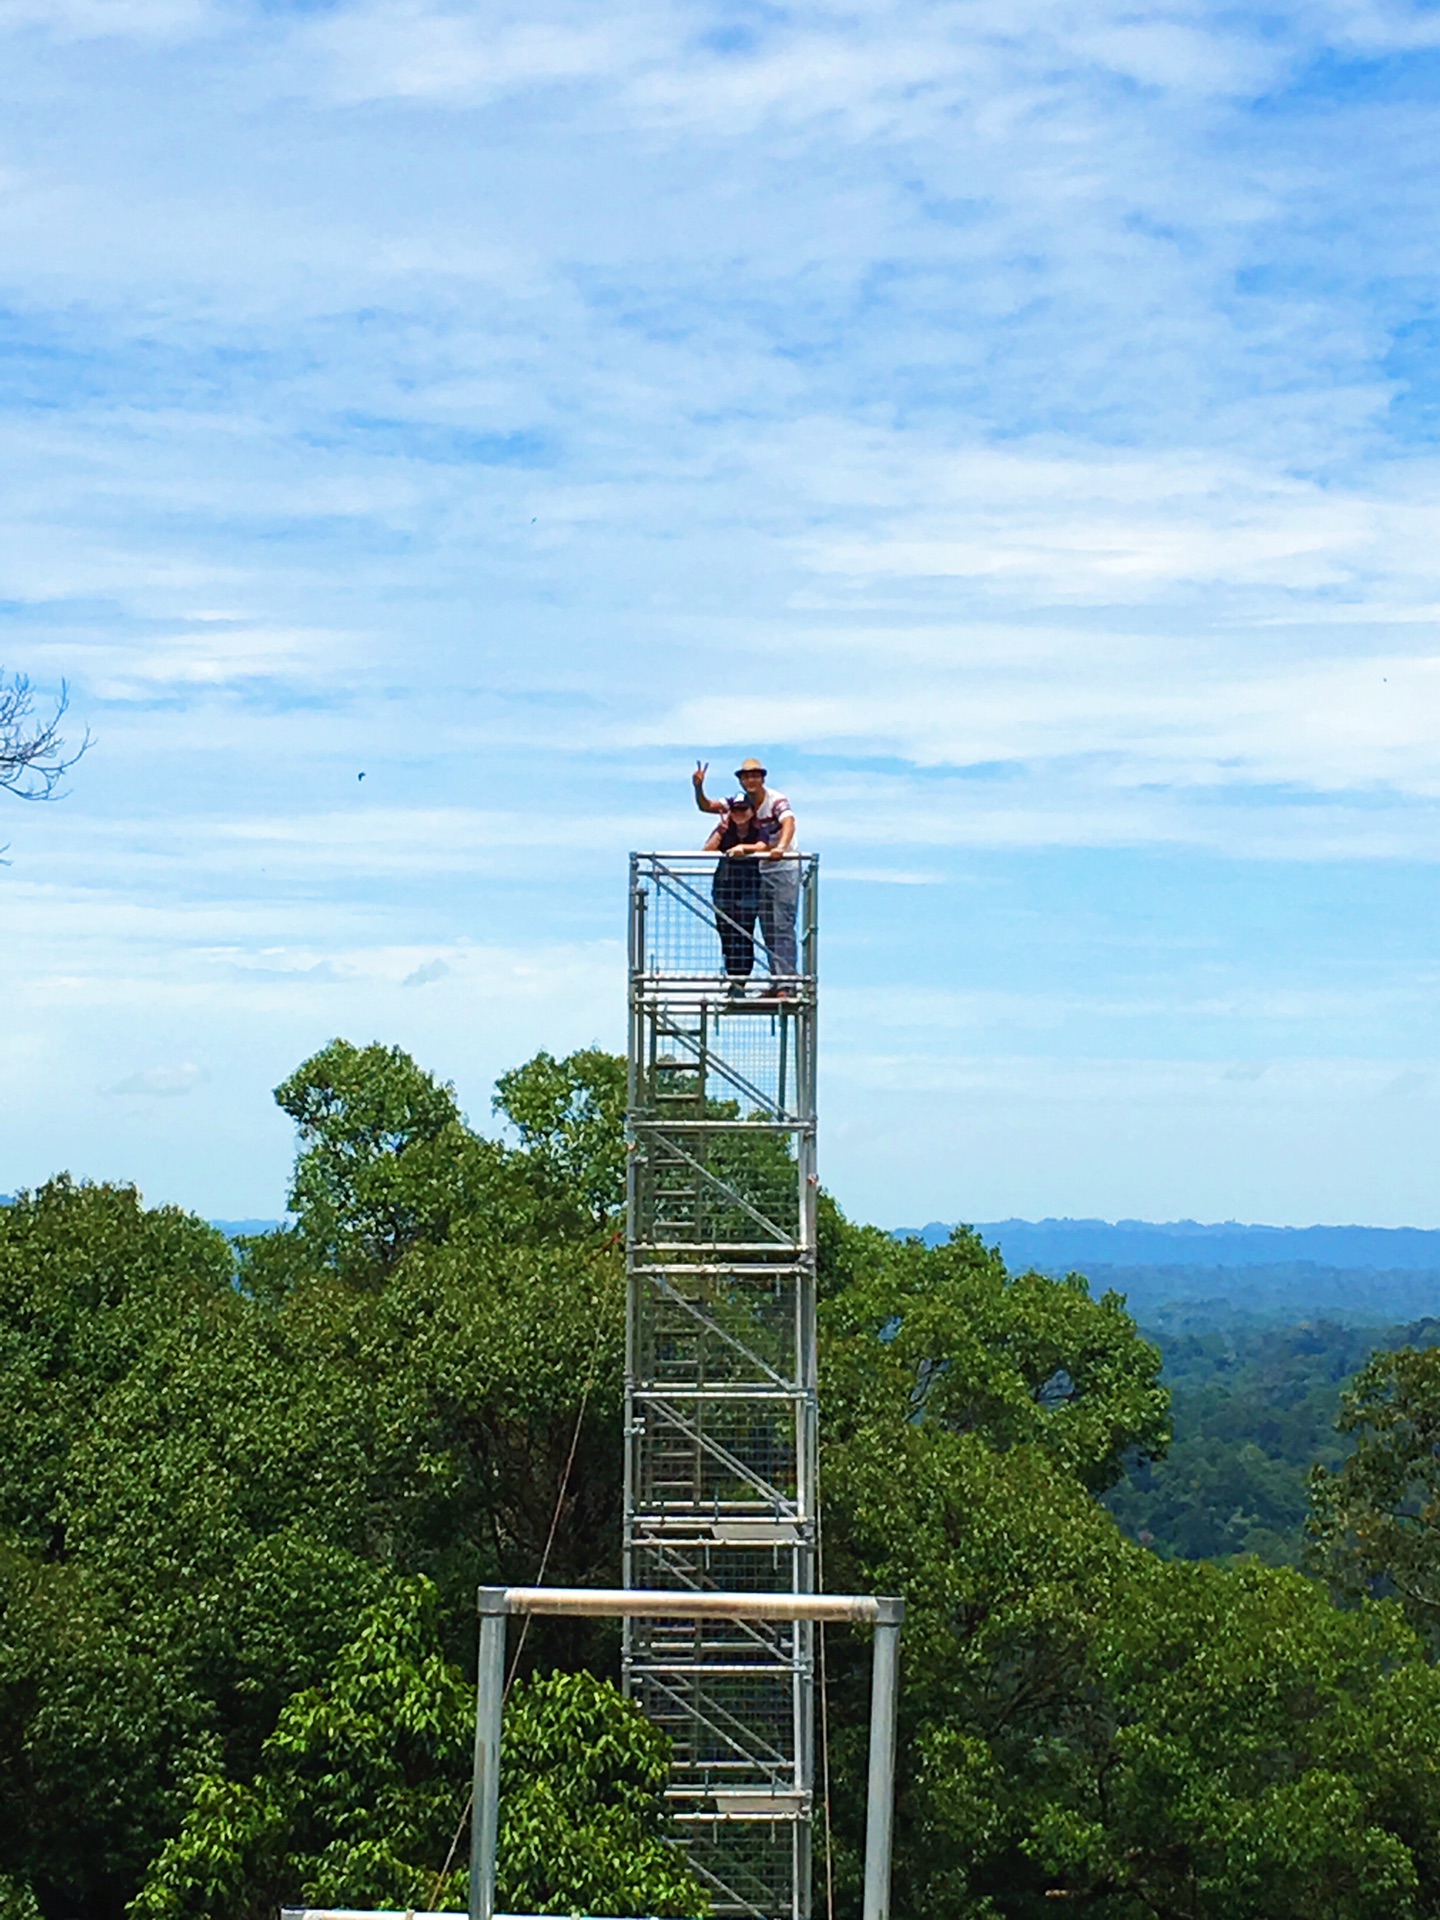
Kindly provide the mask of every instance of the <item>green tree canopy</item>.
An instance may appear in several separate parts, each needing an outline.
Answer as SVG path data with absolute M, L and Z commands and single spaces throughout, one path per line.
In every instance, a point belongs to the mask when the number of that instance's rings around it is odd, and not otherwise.
M 1164 1564 L 1123 1538 L 1091 1491 L 1110 1482 L 1128 1448 L 1162 1448 L 1166 1425 L 1156 1363 L 1113 1295 L 1091 1302 L 1078 1283 L 1011 1275 L 968 1234 L 931 1253 L 915 1243 L 892 1250 L 833 1216 L 828 1227 L 823 1446 L 827 1584 L 905 1594 L 895 1900 L 900 1920 L 1039 1920 L 1069 1900 L 1103 1920 L 1417 1920 L 1440 1913 L 1437 1680 L 1394 1607 L 1336 1611 L 1319 1586 L 1289 1571 Z M 853 1644 L 830 1637 L 838 1882 L 847 1898 L 859 1891 L 866 1662 Z
M 1131 1557 L 1130 1582 L 1100 1621 L 1089 1668 L 1106 1709 L 1083 1776 L 1036 1829 L 1034 1854 L 1076 1892 L 1107 1894 L 1116 1913 L 1203 1914 L 1226 1920 L 1414 1920 L 1440 1912 L 1440 1681 L 1395 1607 L 1337 1610 L 1317 1584 L 1288 1569 L 1191 1565 Z
M 1313 1561 L 1342 1597 L 1353 1599 L 1366 1593 L 1393 1593 L 1433 1650 L 1440 1647 L 1440 1347 L 1406 1348 L 1376 1354 L 1342 1398 L 1339 1428 L 1355 1440 L 1353 1453 L 1336 1469 L 1317 1468 L 1311 1478 Z
M 1159 1383 L 1160 1353 L 1140 1338 L 1118 1294 L 1093 1300 L 1079 1275 L 1059 1282 L 1033 1272 L 1010 1276 L 997 1252 L 986 1250 L 973 1232 L 962 1230 L 933 1250 L 916 1240 L 878 1249 L 865 1233 L 854 1237 L 855 1274 L 848 1284 L 838 1284 L 843 1255 L 833 1254 L 825 1327 L 824 1399 L 829 1433 L 838 1440 L 877 1422 L 889 1430 L 898 1422 L 982 1435 L 990 1449 L 1002 1450 L 1032 1441 L 1093 1491 L 1113 1484 L 1132 1450 L 1163 1451 L 1169 1440 L 1167 1395 Z
M 322 1681 L 286 1702 L 252 1779 L 242 1785 L 215 1768 L 197 1778 L 180 1832 L 162 1848 L 129 1912 L 133 1920 L 271 1920 L 280 1904 L 463 1907 L 468 1891 L 467 1798 L 474 1723 L 473 1689 L 439 1649 L 435 1590 L 427 1582 L 401 1580 L 369 1611 Z M 612 1686 L 585 1673 L 522 1680 L 507 1707 L 502 1750 L 499 1896 L 506 1910 L 704 1915 L 706 1899 L 670 1842 L 663 1790 L 668 1774 L 668 1744 Z
M 450 1086 L 440 1084 L 397 1047 L 355 1046 L 338 1039 L 303 1064 L 276 1091 L 275 1100 L 296 1124 L 300 1145 L 289 1199 L 306 1251 L 350 1277 L 379 1280 L 415 1245 L 442 1243 L 479 1183 L 498 1170 L 502 1156 L 465 1127 Z
M 624 1121 L 626 1102 L 626 1064 L 621 1057 L 590 1048 L 558 1061 L 544 1051 L 498 1080 L 493 1106 L 513 1124 L 534 1165 L 547 1173 L 559 1194 L 580 1202 L 598 1224 L 608 1222 L 625 1203 Z
M 243 1917 L 282 1896 L 426 1899 L 458 1826 L 468 1774 L 474 1588 L 482 1582 L 613 1583 L 619 1535 L 624 1287 L 616 1224 L 624 1168 L 621 1065 L 598 1053 L 536 1058 L 500 1083 L 506 1140 L 482 1139 L 446 1087 L 397 1050 L 333 1042 L 279 1090 L 299 1129 L 292 1227 L 232 1249 L 209 1226 L 123 1190 L 58 1180 L 0 1213 L 0 1920 L 118 1920 L 137 1896 L 144 1912 Z M 1440 1742 L 1434 1674 L 1394 1604 L 1365 1597 L 1386 1582 L 1430 1630 L 1437 1385 L 1432 1355 L 1390 1356 L 1362 1374 L 1346 1410 L 1359 1442 L 1353 1462 L 1317 1484 L 1317 1534 L 1349 1609 L 1297 1574 L 1165 1565 L 1123 1538 L 1097 1500 L 1128 1458 L 1162 1451 L 1169 1426 L 1157 1358 L 1112 1294 L 1094 1300 L 1081 1280 L 1014 1274 L 968 1233 L 933 1251 L 851 1224 L 820 1195 L 826 1584 L 907 1596 L 896 1871 L 898 1920 L 1037 1920 L 1070 1899 L 1105 1920 L 1437 1920 Z M 613 1660 L 614 1640 L 575 1623 L 536 1623 L 507 1724 L 507 1900 L 528 1907 L 697 1912 L 698 1895 L 664 1840 L 662 1747 L 592 1673 Z M 854 1894 L 862 1831 L 867 1661 L 854 1636 L 827 1644 L 839 1892 Z M 726 1173 L 756 1207 L 794 1177 L 762 1129 L 738 1139 Z
M 473 1659 L 473 1593 L 479 1581 L 533 1581 L 548 1549 L 548 1579 L 612 1582 L 618 1573 L 623 1275 L 611 1232 L 598 1233 L 589 1199 L 559 1191 L 550 1159 L 473 1135 L 447 1091 L 397 1051 L 336 1045 L 300 1069 L 281 1092 L 301 1120 L 293 1229 L 247 1242 L 238 1269 L 221 1234 L 173 1209 L 146 1210 L 133 1191 L 56 1183 L 0 1211 L 0 1389 L 9 1413 L 0 1432 L 0 1753 L 0 1862 L 63 1920 L 115 1920 L 162 1839 L 175 1830 L 197 1768 L 214 1760 L 233 1781 L 249 1778 L 288 1698 L 318 1681 L 393 1575 L 425 1575 L 438 1588 L 440 1631 L 451 1659 Z M 609 1653 L 592 1626 L 548 1622 L 530 1636 L 529 1656 L 574 1665 Z

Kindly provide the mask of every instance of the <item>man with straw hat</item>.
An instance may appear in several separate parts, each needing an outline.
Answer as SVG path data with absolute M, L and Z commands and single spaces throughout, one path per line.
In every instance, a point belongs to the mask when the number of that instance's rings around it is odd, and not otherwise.
M 734 770 L 744 795 L 751 803 L 757 837 L 767 842 L 764 852 L 753 856 L 763 862 L 761 877 L 760 923 L 772 977 L 795 976 L 797 966 L 795 924 L 799 887 L 798 863 L 783 858 L 792 848 L 797 823 L 787 797 L 766 789 L 767 770 L 757 758 L 748 757 Z M 697 808 L 708 814 L 729 814 L 732 802 L 708 799 L 703 788 L 709 763 L 697 762 L 692 779 Z M 776 993 L 787 994 L 793 989 L 781 985 Z

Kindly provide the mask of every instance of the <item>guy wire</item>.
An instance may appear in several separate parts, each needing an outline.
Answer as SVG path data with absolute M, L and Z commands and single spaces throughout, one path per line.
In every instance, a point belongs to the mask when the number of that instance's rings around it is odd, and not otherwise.
M 834 1920 L 834 1890 L 828 1709 L 828 1683 L 826 1659 L 826 1622 L 819 1622 L 819 1663 L 822 1797 L 825 1854 L 826 1906 L 827 1920 Z M 820 1494 L 819 1448 L 817 1435 L 816 1464 L 816 1538 L 817 1588 L 822 1594 L 825 1590 L 823 1546 L 823 1505 Z
M 548 1533 L 533 1585 L 542 1586 L 554 1544 L 578 1449 L 578 1444 L 599 1362 L 601 1342 L 592 1338 L 590 1359 L 565 1464 L 560 1481 Z M 470 1821 L 473 1808 L 473 1787 L 454 1831 L 444 1863 L 435 1878 L 427 1898 L 427 1905 L 432 1908 L 449 1874 L 461 1839 Z M 531 1615 L 525 1614 L 502 1692 L 502 1707 L 512 1687 L 531 1621 Z

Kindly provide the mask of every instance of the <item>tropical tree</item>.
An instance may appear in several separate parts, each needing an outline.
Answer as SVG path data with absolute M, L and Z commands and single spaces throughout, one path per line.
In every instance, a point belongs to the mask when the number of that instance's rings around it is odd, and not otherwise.
M 1194 1565 L 1131 1556 L 1129 1580 L 1101 1619 L 1089 1663 L 1090 1685 L 1105 1714 L 1092 1718 L 1084 1765 L 1035 1829 L 1031 1849 L 1066 1891 L 1115 1914 L 1204 1915 L 1220 1920 L 1420 1920 L 1440 1912 L 1440 1681 L 1396 1607 L 1387 1603 L 1339 1611 L 1319 1585 L 1288 1569 Z
M 463 1906 L 468 1893 L 468 1780 L 474 1721 L 474 1690 L 440 1650 L 435 1589 L 426 1582 L 401 1580 L 370 1610 L 321 1683 L 295 1694 L 283 1709 L 252 1780 L 240 1784 L 215 1767 L 195 1780 L 191 1805 L 177 1836 L 162 1848 L 129 1912 L 133 1920 L 270 1920 L 280 1904 L 445 1908 Z M 703 1915 L 706 1899 L 672 1844 L 663 1793 L 669 1766 L 668 1744 L 614 1688 L 586 1673 L 521 1681 L 506 1710 L 502 1757 L 499 1892 L 505 1910 Z
M 493 1106 L 512 1125 L 525 1148 L 532 1170 L 544 1170 L 560 1195 L 579 1199 L 599 1226 L 611 1222 L 625 1202 L 625 1157 L 626 1062 L 620 1057 L 589 1048 L 557 1061 L 543 1050 L 523 1066 L 499 1077 Z
M 1312 1562 L 1342 1598 L 1392 1593 L 1433 1650 L 1440 1648 L 1440 1347 L 1406 1348 L 1375 1354 L 1343 1396 L 1337 1427 L 1354 1441 L 1353 1453 L 1336 1469 L 1316 1468 L 1311 1477 Z
M 299 1129 L 290 1227 L 231 1247 L 206 1224 L 120 1189 L 56 1181 L 0 1210 L 0 1835 L 0 1920 L 120 1920 L 125 1911 L 244 1920 L 286 1897 L 410 1903 L 464 1897 L 454 1854 L 467 1780 L 477 1583 L 614 1583 L 620 1500 L 624 1282 L 616 1228 L 624 1165 L 620 1063 L 595 1052 L 531 1061 L 500 1082 L 503 1140 L 471 1129 L 449 1088 L 396 1049 L 336 1041 L 298 1068 L 277 1094 Z M 1428 1353 L 1374 1362 L 1346 1405 L 1359 1444 L 1352 1462 L 1317 1484 L 1317 1537 L 1350 1606 L 1294 1573 L 1163 1564 L 1123 1537 L 1097 1499 L 1131 1460 L 1159 1456 L 1169 1433 L 1158 1359 L 1113 1294 L 1093 1299 L 1083 1281 L 1012 1273 L 969 1233 L 935 1250 L 852 1225 L 819 1197 L 825 1583 L 906 1595 L 895 1901 L 900 1920 L 1036 1920 L 1067 1899 L 1108 1920 L 1439 1920 L 1437 1679 L 1385 1585 L 1429 1631 L 1440 1388 Z M 580 1623 L 535 1622 L 507 1717 L 503 1898 L 523 1910 L 699 1912 L 699 1894 L 670 1849 L 661 1800 L 665 1750 L 608 1688 L 615 1636 Z M 855 1894 L 863 1818 L 866 1649 L 836 1632 L 825 1647 L 835 1875 L 842 1905 Z M 771 1139 L 745 1131 L 726 1173 L 747 1193 L 779 1177 Z
M 589 1197 L 559 1190 L 551 1157 L 481 1139 L 466 1126 L 449 1092 L 400 1054 L 335 1045 L 300 1069 L 280 1092 L 301 1126 L 293 1228 L 233 1250 L 215 1230 L 172 1209 L 146 1210 L 133 1191 L 56 1181 L 0 1213 L 0 1677 L 0 1862 L 64 1920 L 113 1920 L 190 1802 L 190 1782 L 216 1765 L 234 1782 L 251 1779 L 288 1699 L 319 1682 L 394 1574 L 426 1576 L 436 1586 L 440 1638 L 452 1660 L 473 1660 L 473 1593 L 479 1581 L 614 1580 L 617 1568 L 624 1281 L 610 1230 L 598 1228 Z M 614 1635 L 561 1621 L 536 1626 L 525 1649 L 530 1664 L 609 1662 Z
M 1079 1275 L 1058 1281 L 1034 1272 L 1010 1275 L 999 1255 L 964 1228 L 933 1250 L 916 1241 L 876 1246 L 869 1233 L 855 1235 L 853 1277 L 844 1282 L 832 1272 L 824 1314 L 826 1431 L 836 1440 L 877 1425 L 889 1431 L 897 1422 L 933 1434 L 979 1434 L 998 1452 L 1031 1442 L 1090 1490 L 1099 1492 L 1119 1478 L 1128 1457 L 1168 1446 L 1168 1396 L 1159 1382 L 1160 1352 L 1140 1337 L 1119 1296 L 1109 1292 L 1096 1301 Z
M 1419 1920 L 1440 1912 L 1440 1721 L 1437 1677 L 1393 1605 L 1337 1611 L 1319 1586 L 1287 1570 L 1165 1564 L 1125 1539 L 1095 1499 L 1133 1449 L 1155 1453 L 1167 1438 L 1157 1361 L 1112 1295 L 1094 1302 L 1078 1283 L 1012 1275 L 969 1234 L 932 1253 L 916 1243 L 892 1250 L 831 1217 L 824 1343 L 826 1581 L 906 1595 L 894 1906 L 904 1920 L 943 1912 L 957 1920 L 1038 1920 L 1066 1899 L 1107 1920 Z M 828 1647 L 836 1878 L 843 1899 L 858 1892 L 865 1709 L 863 1652 L 834 1635 Z

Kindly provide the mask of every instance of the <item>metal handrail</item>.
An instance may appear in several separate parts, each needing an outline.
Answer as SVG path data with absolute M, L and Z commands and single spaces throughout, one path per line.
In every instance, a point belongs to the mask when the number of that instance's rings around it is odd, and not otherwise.
M 874 1626 L 866 1839 L 862 1920 L 888 1920 L 898 1686 L 899 1634 L 905 1611 L 904 1599 L 888 1596 L 724 1591 L 511 1587 L 481 1587 L 478 1596 L 480 1622 L 469 1905 L 469 1920 L 514 1920 L 495 1911 L 501 1726 L 505 1679 L 506 1631 L 508 1616 L 563 1615 L 717 1619 L 843 1621 Z

